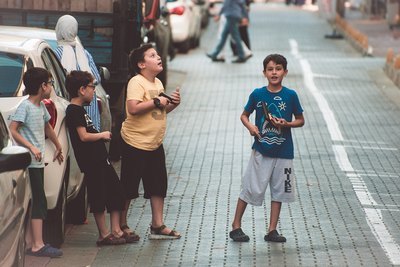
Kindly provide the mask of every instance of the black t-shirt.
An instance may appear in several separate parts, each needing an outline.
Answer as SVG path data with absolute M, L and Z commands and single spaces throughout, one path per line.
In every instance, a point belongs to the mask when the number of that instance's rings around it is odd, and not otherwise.
M 103 161 L 108 158 L 108 154 L 103 140 L 100 140 L 92 142 L 82 142 L 80 139 L 76 128 L 80 126 L 85 127 L 88 133 L 99 133 L 94 127 L 91 119 L 83 107 L 74 104 L 70 104 L 66 110 L 66 122 L 70 136 L 71 141 L 74 151 L 75 156 L 78 164 L 82 172 L 84 173 L 86 168 L 95 167 L 98 163 Z

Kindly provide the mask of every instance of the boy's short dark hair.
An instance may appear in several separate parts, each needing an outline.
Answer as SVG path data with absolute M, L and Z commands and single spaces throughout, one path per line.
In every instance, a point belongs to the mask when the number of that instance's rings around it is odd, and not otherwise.
M 69 73 L 66 78 L 65 85 L 66 83 L 66 88 L 71 98 L 79 97 L 78 92 L 81 86 L 86 87 L 90 82 L 94 81 L 94 79 L 93 75 L 86 71 L 80 71 L 74 70 Z
M 275 63 L 283 66 L 284 70 L 287 70 L 287 61 L 285 57 L 279 54 L 270 54 L 264 59 L 263 64 L 264 72 L 266 69 L 267 64 L 271 61 L 275 62 Z
M 131 51 L 129 55 L 129 65 L 130 73 L 133 75 L 139 74 L 141 70 L 138 66 L 137 66 L 139 62 L 143 62 L 144 60 L 144 55 L 146 51 L 152 48 L 154 48 L 152 44 L 145 44 Z
M 38 67 L 34 67 L 29 69 L 24 73 L 23 78 L 23 82 L 25 86 L 25 90 L 24 93 L 26 94 L 33 95 L 37 95 L 41 86 L 43 83 L 47 83 L 50 78 L 52 78 L 52 77 L 51 73 L 47 70 L 43 68 Z

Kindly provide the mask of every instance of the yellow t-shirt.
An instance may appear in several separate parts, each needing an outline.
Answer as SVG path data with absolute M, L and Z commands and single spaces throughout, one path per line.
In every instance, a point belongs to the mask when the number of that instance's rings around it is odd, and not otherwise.
M 154 109 L 146 113 L 138 115 L 132 115 L 128 113 L 128 109 L 126 107 L 126 112 L 127 116 L 122 125 L 121 132 L 121 136 L 126 143 L 136 148 L 148 151 L 153 151 L 159 147 L 162 144 L 166 129 L 166 111 L 154 107 Z M 133 100 L 137 100 L 143 102 L 150 101 L 164 91 L 163 85 L 157 77 L 154 82 L 150 82 L 146 78 L 139 74 L 130 79 L 127 88 L 127 94 L 126 101 Z

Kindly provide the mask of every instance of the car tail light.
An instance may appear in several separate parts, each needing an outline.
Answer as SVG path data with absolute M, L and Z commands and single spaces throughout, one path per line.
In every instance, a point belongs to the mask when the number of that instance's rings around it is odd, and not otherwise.
M 51 117 L 49 121 L 49 122 L 53 129 L 54 129 L 57 121 L 57 110 L 54 103 L 51 99 L 43 99 L 42 101 L 45 105 Z
M 185 7 L 183 6 L 177 6 L 179 7 L 175 7 L 171 9 L 170 10 L 170 14 L 180 15 L 184 15 L 183 14 L 185 11 Z
M 97 102 L 100 115 L 102 112 L 102 103 L 100 98 L 97 98 Z

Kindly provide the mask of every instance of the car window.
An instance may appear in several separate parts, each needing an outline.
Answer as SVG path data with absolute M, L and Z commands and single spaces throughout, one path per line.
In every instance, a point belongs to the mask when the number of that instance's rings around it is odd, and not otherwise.
M 22 77 L 24 68 L 24 59 L 23 55 L 16 54 L 4 52 L 0 52 L 0 97 L 12 97 L 16 95 L 22 81 Z
M 9 134 L 7 130 L 6 125 L 1 114 L 0 115 L 0 151 L 5 147 L 9 146 L 11 141 L 10 138 Z
M 59 62 L 53 52 L 49 48 L 45 48 L 47 49 L 44 49 L 41 56 L 43 61 L 44 61 L 46 67 L 51 73 L 55 81 L 54 88 L 57 95 L 66 99 L 68 99 L 68 95 L 66 91 L 65 84 L 65 74 Z

